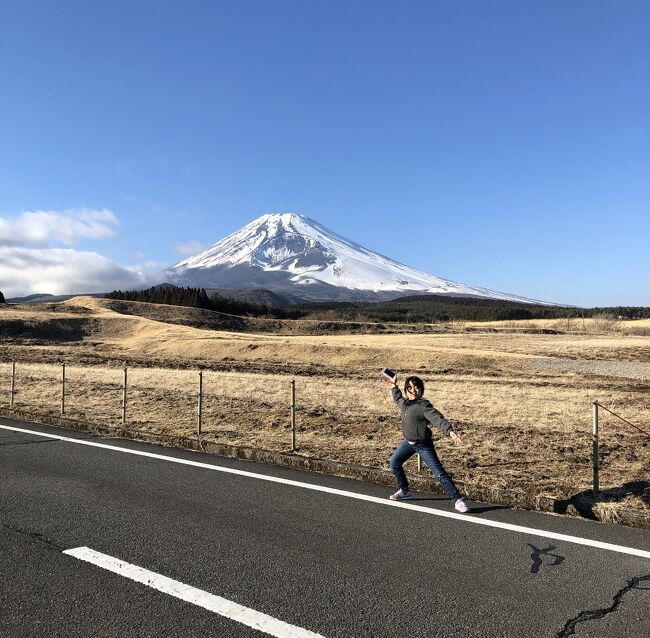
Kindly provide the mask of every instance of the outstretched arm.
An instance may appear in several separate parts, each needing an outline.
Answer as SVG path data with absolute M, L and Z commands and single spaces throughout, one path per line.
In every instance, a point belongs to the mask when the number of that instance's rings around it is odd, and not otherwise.
M 427 401 L 424 410 L 424 416 L 431 425 L 438 428 L 446 435 L 450 435 L 453 430 L 451 423 L 444 418 L 444 416 Z
M 431 425 L 438 427 L 445 435 L 449 435 L 454 444 L 458 446 L 462 445 L 462 440 L 460 436 L 454 432 L 452 425 L 444 417 L 444 416 L 429 403 L 425 408 L 424 413 L 425 417 Z

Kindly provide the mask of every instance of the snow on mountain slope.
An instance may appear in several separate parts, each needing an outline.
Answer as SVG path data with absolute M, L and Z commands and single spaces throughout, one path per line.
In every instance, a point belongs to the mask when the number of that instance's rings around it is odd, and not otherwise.
M 304 286 L 320 284 L 360 291 L 408 293 L 414 292 L 470 296 L 534 303 L 534 300 L 455 282 L 419 271 L 374 252 L 340 236 L 305 216 L 289 213 L 263 215 L 200 253 L 176 264 L 171 270 L 181 280 L 190 281 L 200 279 L 204 286 L 210 272 L 215 274 L 214 288 L 223 285 L 224 272 L 235 268 L 241 277 L 242 269 L 249 268 L 256 273 L 256 283 L 259 284 L 259 272 L 282 275 L 293 285 Z

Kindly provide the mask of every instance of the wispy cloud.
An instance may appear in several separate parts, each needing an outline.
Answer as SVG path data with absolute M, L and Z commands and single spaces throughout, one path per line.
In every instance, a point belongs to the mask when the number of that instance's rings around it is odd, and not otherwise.
M 163 265 L 153 262 L 146 262 L 123 268 L 96 252 L 77 250 L 59 245 L 74 246 L 80 239 L 93 240 L 117 237 L 118 220 L 113 212 L 107 209 L 78 208 L 61 211 L 25 211 L 13 217 L 0 217 L 0 289 L 6 297 L 22 296 L 35 293 L 68 294 L 109 291 L 116 288 L 127 289 L 142 288 L 164 281 Z
M 0 246 L 0 288 L 6 297 L 22 296 L 35 293 L 68 294 L 110 291 L 114 289 L 132 289 L 145 287 L 159 283 L 164 280 L 162 265 L 151 262 L 122 268 L 96 252 L 84 252 L 66 248 L 47 248 L 41 249 L 10 246 Z
M 188 241 L 190 242 L 178 243 L 174 244 L 174 251 L 178 254 L 184 257 L 189 257 L 197 254 L 205 250 L 205 245 L 197 241 Z
M 116 236 L 117 232 L 118 221 L 113 212 L 107 209 L 99 209 L 79 208 L 62 211 L 24 211 L 15 217 L 0 217 L 0 246 L 27 246 L 44 247 L 54 243 L 62 243 L 69 246 L 73 245 L 80 239 L 102 239 Z
M 140 263 L 124 267 L 124 270 L 132 275 L 143 285 L 153 285 L 162 283 L 168 275 L 166 274 L 165 269 L 168 265 L 158 262 L 150 261 Z
M 160 213 L 161 207 L 158 203 L 136 196 L 129 195 L 125 195 L 124 200 L 130 204 L 149 210 L 155 213 Z

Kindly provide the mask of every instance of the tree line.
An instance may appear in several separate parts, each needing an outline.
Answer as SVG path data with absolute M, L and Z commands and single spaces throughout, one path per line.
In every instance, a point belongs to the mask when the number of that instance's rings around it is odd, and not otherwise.
M 465 297 L 451 297 L 439 295 L 415 295 L 382 302 L 312 304 L 303 308 L 313 313 L 319 308 L 321 315 L 328 311 L 345 320 L 363 320 L 385 322 L 412 323 L 433 323 L 453 321 L 494 321 L 513 320 L 587 318 L 605 316 L 615 319 L 621 318 L 630 319 L 650 318 L 650 307 L 629 307 L 625 306 L 585 308 L 522 303 L 500 300 Z
M 317 319 L 395 323 L 434 323 L 454 321 L 487 321 L 549 319 L 567 319 L 601 317 L 632 319 L 650 318 L 650 307 L 632 307 L 626 306 L 586 308 L 519 303 L 509 301 L 473 298 L 450 297 L 439 295 L 415 295 L 382 302 L 330 302 L 308 303 L 282 308 L 230 298 L 214 293 L 209 296 L 203 288 L 159 286 L 139 291 L 126 291 L 116 290 L 106 295 L 106 298 L 194 307 L 236 315 L 285 319 L 312 318 Z
M 198 308 L 234 315 L 259 317 L 282 318 L 297 318 L 301 315 L 289 309 L 271 307 L 264 304 L 257 304 L 245 301 L 225 297 L 216 293 L 209 296 L 204 288 L 157 286 L 145 290 L 129 291 L 114 290 L 104 296 L 111 299 L 182 306 Z

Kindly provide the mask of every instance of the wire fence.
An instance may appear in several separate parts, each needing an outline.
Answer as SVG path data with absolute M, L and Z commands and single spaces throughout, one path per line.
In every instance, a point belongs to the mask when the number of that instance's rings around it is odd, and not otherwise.
M 56 417 L 178 436 L 196 436 L 224 443 L 278 451 L 298 452 L 339 461 L 384 467 L 393 448 L 400 440 L 399 413 L 391 398 L 389 385 L 374 380 L 347 382 L 337 378 L 206 370 L 70 364 L 44 364 L 9 361 L 8 402 L 10 409 L 27 415 Z M 502 423 L 461 422 L 459 429 L 467 444 L 458 450 L 449 445 L 444 451 L 444 460 L 454 475 L 469 481 L 488 481 L 498 487 L 515 487 L 523 481 L 536 481 L 540 490 L 553 490 L 561 474 L 563 489 L 571 491 L 589 482 L 589 470 L 594 493 L 598 493 L 603 456 L 616 475 L 642 479 L 650 460 L 649 434 L 646 430 L 596 401 L 593 410 L 604 409 L 627 426 L 623 441 L 619 430 L 603 444 L 603 436 L 596 430 L 592 435 L 592 451 L 587 452 L 585 418 L 577 420 L 575 426 L 553 429 L 554 412 L 549 410 L 545 428 L 507 426 Z M 418 456 L 406 466 L 414 473 L 422 470 Z M 601 426 L 602 417 L 596 414 L 597 428 Z M 623 447 L 631 442 L 629 454 Z
M 601 464 L 600 443 L 600 419 L 599 410 L 603 409 L 621 421 L 630 426 L 650 440 L 650 433 L 603 405 L 598 401 L 593 401 L 592 406 L 592 422 L 593 426 L 592 433 L 592 490 L 594 497 L 597 497 L 600 491 L 600 468 Z
M 340 382 L 330 379 L 320 380 L 310 377 L 298 381 L 285 375 L 173 369 L 126 367 L 109 367 L 23 363 L 15 362 L 10 363 L 9 407 L 25 412 L 42 413 L 53 416 L 154 430 L 165 430 L 175 434 L 209 436 L 239 442 L 260 443 L 259 438 L 268 438 L 266 430 L 289 431 L 281 448 L 290 442 L 290 450 L 297 451 L 301 435 L 303 444 L 311 435 L 305 423 L 320 424 L 322 437 L 352 434 L 362 418 L 371 435 L 375 425 L 391 420 L 393 427 L 397 421 L 395 407 L 376 397 L 354 401 L 354 409 L 346 409 L 334 395 L 333 388 Z

